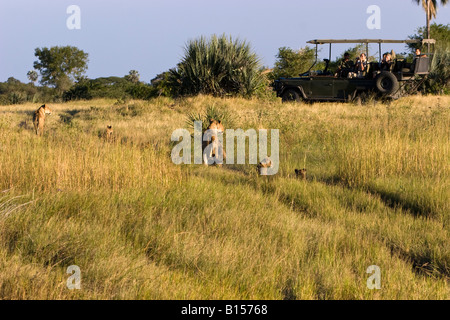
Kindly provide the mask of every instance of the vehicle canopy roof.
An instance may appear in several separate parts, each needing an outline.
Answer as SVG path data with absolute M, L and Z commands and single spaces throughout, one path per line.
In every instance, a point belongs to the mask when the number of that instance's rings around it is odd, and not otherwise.
M 314 44 L 321 44 L 344 43 L 379 43 L 377 44 L 384 43 L 433 43 L 436 41 L 433 39 L 411 39 L 401 40 L 381 39 L 315 39 L 307 42 L 307 43 Z
M 404 44 L 410 43 L 435 44 L 436 41 L 433 39 L 407 39 L 403 40 L 383 39 L 315 39 L 306 42 L 308 43 L 316 45 L 316 60 L 309 70 L 317 63 L 318 55 L 318 45 L 329 44 L 329 61 L 331 61 L 331 45 L 333 44 L 356 43 L 361 44 L 365 44 L 366 48 L 366 56 L 369 56 L 369 43 L 377 43 L 379 46 L 379 58 L 381 62 L 382 48 L 381 49 L 382 43 L 406 43 Z

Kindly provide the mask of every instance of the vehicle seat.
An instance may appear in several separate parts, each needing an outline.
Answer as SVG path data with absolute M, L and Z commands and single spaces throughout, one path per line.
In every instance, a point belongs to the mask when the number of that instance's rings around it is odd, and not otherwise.
M 370 62 L 370 67 L 372 74 L 375 71 L 380 71 L 380 63 L 376 62 Z
M 394 63 L 391 69 L 392 72 L 397 72 L 401 71 L 405 68 L 406 63 L 405 59 L 401 58 L 400 59 L 396 59 L 395 58 Z
M 415 59 L 415 64 L 414 68 L 410 68 L 414 71 L 415 74 L 428 74 L 429 72 L 429 62 L 430 62 L 428 57 L 421 57 Z

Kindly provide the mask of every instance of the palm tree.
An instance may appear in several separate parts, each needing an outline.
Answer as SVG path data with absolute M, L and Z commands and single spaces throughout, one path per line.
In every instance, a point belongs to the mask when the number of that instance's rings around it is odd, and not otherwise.
M 437 0 L 412 0 L 418 4 L 422 3 L 422 6 L 426 12 L 427 16 L 426 18 L 427 34 L 427 38 L 430 39 L 430 21 L 434 18 L 436 18 L 437 8 Z M 449 1 L 450 0 L 440 0 L 440 2 L 442 6 L 446 5 Z M 428 45 L 428 52 L 429 50 L 429 43 Z

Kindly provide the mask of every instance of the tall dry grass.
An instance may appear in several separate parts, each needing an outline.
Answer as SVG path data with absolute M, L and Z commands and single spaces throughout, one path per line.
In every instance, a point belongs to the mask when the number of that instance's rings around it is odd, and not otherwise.
M 149 102 L 135 101 L 124 103 L 102 100 L 53 105 L 54 113 L 48 120 L 44 138 L 33 136 L 30 116 L 36 105 L 0 107 L 0 190 L 9 190 L 0 195 L 0 297 L 4 299 L 449 299 L 450 266 L 448 191 L 448 127 L 450 99 L 445 97 L 416 97 L 400 100 L 390 105 L 360 106 L 332 103 L 312 104 L 291 104 L 241 99 L 216 99 L 205 95 L 181 100 L 157 99 Z M 280 129 L 280 172 L 276 177 L 263 178 L 255 175 L 254 165 L 216 167 L 176 166 L 170 162 L 170 135 L 175 128 L 183 128 L 188 114 L 204 112 L 208 106 L 227 109 L 234 117 L 236 128 Z M 366 268 L 375 264 L 382 269 L 382 290 L 373 290 L 366 288 Z M 78 264 L 82 273 L 82 289 L 71 291 L 66 286 L 66 268 Z M 101 134 L 107 125 L 113 125 L 115 141 L 105 141 Z M 308 168 L 308 180 L 295 180 L 294 168 Z

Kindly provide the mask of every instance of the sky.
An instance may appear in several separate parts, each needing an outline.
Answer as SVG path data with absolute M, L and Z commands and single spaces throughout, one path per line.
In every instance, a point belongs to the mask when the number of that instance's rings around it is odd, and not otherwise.
M 183 58 L 185 42 L 203 36 L 227 34 L 248 42 L 260 58 L 263 66 L 273 67 L 279 47 L 289 47 L 296 49 L 306 46 L 308 40 L 319 39 L 381 38 L 396 39 L 405 39 L 425 23 L 425 11 L 411 0 L 285 0 L 281 1 L 267 0 L 166 0 L 162 1 L 146 0 L 0 0 L 0 83 L 12 77 L 28 83 L 26 75 L 33 67 L 35 48 L 70 45 L 78 47 L 89 54 L 89 65 L 86 75 L 90 78 L 127 75 L 130 70 L 138 70 L 142 81 L 148 82 L 158 74 L 174 67 Z M 66 22 L 71 14 L 66 13 L 69 5 L 77 5 L 80 9 L 80 29 L 68 29 Z M 380 7 L 380 29 L 369 29 L 366 24 L 372 13 L 366 13 L 371 4 Z M 450 24 L 450 5 L 438 7 L 437 23 Z M 333 59 L 346 50 L 350 45 L 335 45 L 332 54 Z M 383 51 L 405 52 L 405 45 L 393 45 L 389 47 L 383 47 Z M 328 57 L 328 47 L 322 46 L 321 58 Z M 372 53 L 377 53 L 377 44 L 370 48 Z

